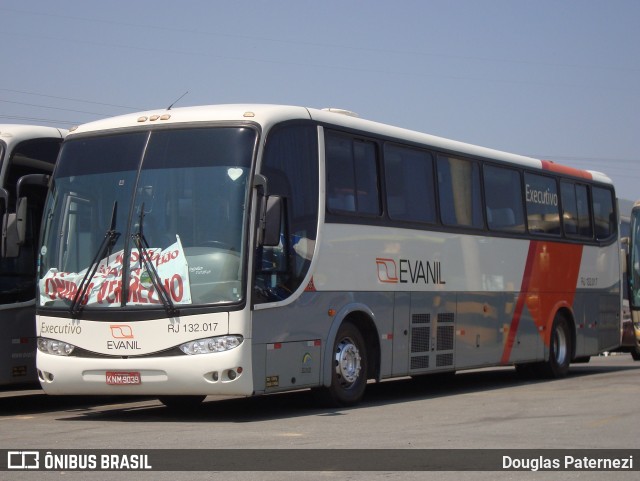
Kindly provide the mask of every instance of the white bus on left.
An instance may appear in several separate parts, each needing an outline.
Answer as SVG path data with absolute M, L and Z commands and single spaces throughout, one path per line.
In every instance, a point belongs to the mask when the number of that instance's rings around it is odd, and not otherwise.
M 10 124 L 0 124 L 0 221 L 2 225 L 2 236 L 0 254 L 0 359 L 0 386 L 38 384 L 35 365 L 36 347 L 35 316 L 35 285 L 37 250 L 40 224 L 48 180 L 52 172 L 66 130 L 51 127 Z

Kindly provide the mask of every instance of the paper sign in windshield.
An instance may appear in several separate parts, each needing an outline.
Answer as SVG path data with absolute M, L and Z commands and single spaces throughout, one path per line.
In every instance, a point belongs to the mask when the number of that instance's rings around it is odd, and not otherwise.
M 162 285 L 174 304 L 191 304 L 191 296 L 188 271 L 188 264 L 179 239 L 177 242 L 165 249 L 151 248 L 146 251 L 159 276 Z M 88 289 L 80 304 L 87 306 L 102 307 L 116 307 L 122 305 L 122 280 L 124 261 L 124 252 L 120 251 L 100 261 L 97 271 L 90 281 Z M 40 293 L 40 301 L 42 305 L 58 300 L 72 302 L 88 269 L 76 273 L 60 272 L 56 269 L 50 269 L 39 283 Z M 144 262 L 140 262 L 139 251 L 133 250 L 129 258 L 130 274 L 127 305 L 136 305 L 163 304 L 152 280 L 152 273 L 146 269 Z

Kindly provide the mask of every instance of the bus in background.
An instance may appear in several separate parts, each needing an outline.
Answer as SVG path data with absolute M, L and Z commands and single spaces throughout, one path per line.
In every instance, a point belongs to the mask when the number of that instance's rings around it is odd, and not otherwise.
M 638 211 L 640 204 L 620 199 L 619 203 L 620 213 L 620 235 L 627 258 L 626 267 L 623 277 L 623 285 L 624 291 L 622 315 L 623 321 L 623 331 L 621 345 L 617 351 L 624 352 L 629 352 L 635 361 L 640 361 L 640 314 L 637 310 L 640 306 L 638 290 L 640 286 L 638 274 L 638 264 L 639 260 L 638 253 Z M 633 307 L 634 303 L 631 296 L 635 299 L 636 308 Z
M 37 307 L 38 373 L 43 389 L 50 394 L 156 395 L 168 406 L 190 406 L 210 394 L 253 395 L 308 388 L 333 405 L 353 405 L 361 400 L 368 380 L 451 372 L 479 367 L 513 365 L 524 374 L 558 378 L 566 375 L 572 360 L 583 359 L 620 345 L 620 258 L 615 190 L 607 176 L 364 120 L 344 110 L 262 105 L 227 105 L 161 110 L 113 118 L 81 126 L 65 139 L 47 197 L 39 254 Z
M 51 174 L 66 130 L 48 127 L 26 125 L 0 124 L 0 220 L 2 224 L 2 236 L 0 244 L 0 345 L 0 386 L 38 383 L 35 365 L 36 343 L 35 320 L 35 282 L 38 238 L 43 206 L 47 190 L 47 181 L 42 176 Z M 25 202 L 19 201 L 19 197 L 29 199 Z

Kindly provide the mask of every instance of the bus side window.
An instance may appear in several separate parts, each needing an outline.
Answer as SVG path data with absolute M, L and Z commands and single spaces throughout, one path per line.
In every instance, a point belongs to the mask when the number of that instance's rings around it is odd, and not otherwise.
M 536 233 L 559 236 L 561 232 L 560 228 L 559 197 L 557 191 L 557 184 L 554 177 L 546 176 L 525 172 L 524 176 L 525 182 L 525 197 L 527 214 L 528 228 L 531 233 Z
M 327 188 L 327 209 L 331 212 L 357 213 L 363 215 L 380 215 L 379 181 L 378 179 L 377 148 L 374 142 L 356 139 L 346 135 L 333 132 L 327 132 L 325 139 Z
M 443 224 L 447 225 L 474 228 L 482 228 L 484 224 L 482 213 L 482 201 L 480 183 L 480 171 L 478 163 L 450 156 L 438 155 L 437 161 L 438 181 L 441 217 Z
M 587 185 L 576 185 L 577 212 L 578 216 L 579 233 L 582 237 L 591 238 L 593 237 L 593 226 L 590 215 L 589 198 L 589 191 Z
M 601 240 L 609 238 L 616 232 L 617 224 L 615 217 L 614 203 L 612 193 L 607 189 L 596 187 L 592 188 L 593 211 L 594 215 L 596 239 Z
M 586 185 L 573 183 L 568 181 L 561 181 L 561 188 L 562 216 L 562 221 L 564 232 L 567 237 L 591 239 L 593 236 L 593 232 L 590 215 L 588 188 Z
M 486 200 L 487 222 L 490 230 L 518 233 L 525 233 L 520 174 L 517 170 L 495 166 L 487 165 L 483 169 L 483 174 Z
M 389 217 L 394 220 L 429 223 L 436 223 L 435 194 L 433 167 L 433 160 L 431 154 L 426 151 L 386 143 L 384 149 L 385 178 L 387 195 L 387 208 Z
M 562 215 L 564 232 L 568 236 L 576 236 L 578 233 L 578 224 L 577 203 L 574 184 L 569 182 L 561 181 L 561 198 L 563 209 Z

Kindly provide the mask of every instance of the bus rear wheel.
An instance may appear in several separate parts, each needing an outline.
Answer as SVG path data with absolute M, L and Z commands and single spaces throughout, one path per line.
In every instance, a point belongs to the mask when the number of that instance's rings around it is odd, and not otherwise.
M 549 343 L 549 360 L 547 361 L 516 364 L 516 372 L 521 379 L 537 379 L 541 378 L 554 379 L 565 377 L 569 371 L 569 365 L 571 361 L 572 347 L 570 322 L 561 314 L 557 314 L 553 322 L 551 334 L 551 339 Z M 588 358 L 581 358 L 588 362 Z
M 333 406 L 349 406 L 357 404 L 362 398 L 366 387 L 368 362 L 365 342 L 363 336 L 355 325 L 347 321 L 340 326 L 335 340 L 332 359 L 331 386 L 317 389 L 316 394 L 321 402 Z
M 536 365 L 539 374 L 544 377 L 549 378 L 561 378 L 566 376 L 569 370 L 572 353 L 572 341 L 569 321 L 561 314 L 557 314 L 553 322 L 549 350 L 549 360 Z

